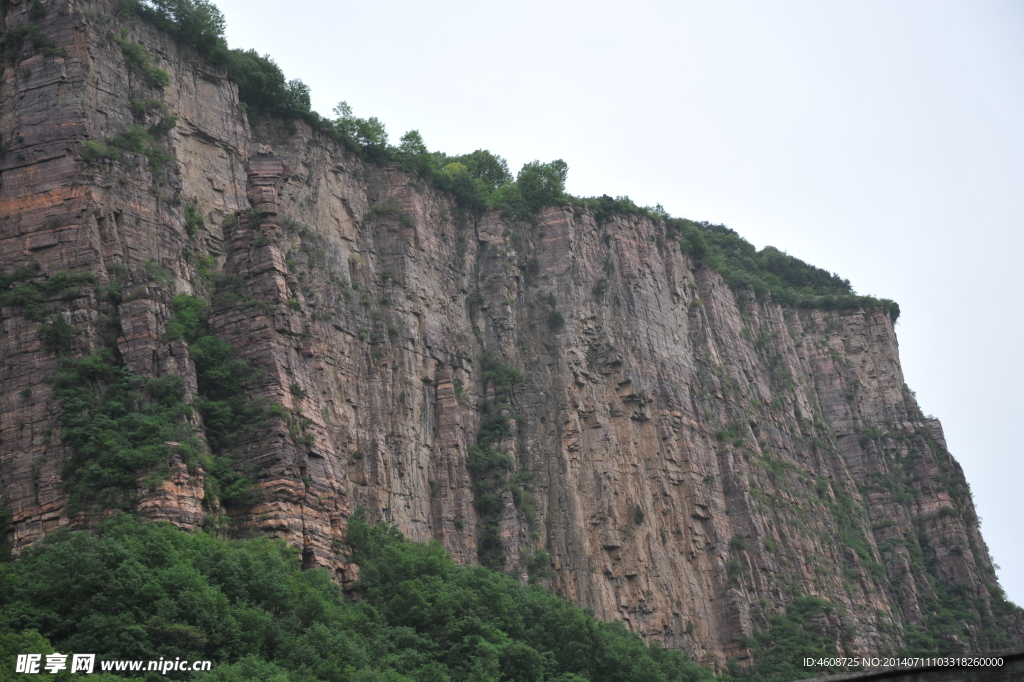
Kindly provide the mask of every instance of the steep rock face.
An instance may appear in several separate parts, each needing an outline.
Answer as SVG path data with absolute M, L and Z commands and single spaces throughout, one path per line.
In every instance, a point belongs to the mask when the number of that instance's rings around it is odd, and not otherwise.
M 60 405 L 43 379 L 55 373 L 60 358 L 40 327 L 61 315 L 73 332 L 65 350 L 73 357 L 104 346 L 139 376 L 181 375 L 187 403 L 200 390 L 189 345 L 167 334 L 176 293 L 210 300 L 209 330 L 260 371 L 246 384 L 249 397 L 281 408 L 236 444 L 235 466 L 254 481 L 259 493 L 249 504 L 223 505 L 210 493 L 203 467 L 183 463 L 168 445 L 167 472 L 156 485 L 141 471 L 132 504 L 139 514 L 190 528 L 206 523 L 230 534 L 258 530 L 300 546 L 306 566 L 329 566 L 343 583 L 353 578 L 344 546 L 345 519 L 359 505 L 417 540 L 436 538 L 462 563 L 487 557 L 641 633 L 706 661 L 749 655 L 744 642 L 800 595 L 818 596 L 840 607 L 821 618 L 850 653 L 877 655 L 905 644 L 907 626 L 923 627 L 943 595 L 957 595 L 979 633 L 993 601 L 995 578 L 962 471 L 947 451 L 939 422 L 923 417 L 901 375 L 894 325 L 883 311 L 796 310 L 732 291 L 714 271 L 694 266 L 662 222 L 629 215 L 599 220 L 568 205 L 544 209 L 532 225 L 463 211 L 448 197 L 387 166 L 367 163 L 303 124 L 245 119 L 227 74 L 143 23 L 115 23 L 110 3 L 53 2 L 39 28 L 63 53 L 26 46 L 3 74 L 0 126 L 7 151 L 0 162 L 0 268 L 9 273 L 28 264 L 46 311 L 34 315 L 23 303 L 4 306 L 0 323 L 0 497 L 11 512 L 10 538 L 18 550 L 59 526 L 93 523 L 96 513 L 69 511 L 63 466 L 72 452 L 60 436 Z M 149 127 L 168 158 L 122 145 L 118 155 L 86 145 L 113 142 L 135 126 Z M 166 87 L 153 86 L 125 55 L 138 42 L 170 77 Z M 488 428 L 487 450 L 510 456 L 510 471 L 485 473 L 474 447 Z M 44 283 L 61 270 L 94 274 L 96 283 L 47 291 Z M 28 3 L 11 1 L 4 28 L 27 22 Z M 1002 622 L 1019 643 L 1024 629 L 1019 618 Z M 978 646 L 976 640 L 944 643 L 963 650 Z M 188 424 L 202 437 L 205 426 L 197 415 Z

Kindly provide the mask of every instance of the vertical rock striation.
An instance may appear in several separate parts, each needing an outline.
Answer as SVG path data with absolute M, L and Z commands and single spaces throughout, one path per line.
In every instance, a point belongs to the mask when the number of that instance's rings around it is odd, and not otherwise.
M 36 309 L 9 295 L 0 313 L 0 500 L 12 512 L 8 535 L 18 550 L 60 526 L 93 523 L 96 512 L 69 512 L 63 466 L 72 451 L 60 436 L 60 406 L 47 382 L 61 359 L 106 347 L 137 376 L 182 376 L 185 402 L 194 403 L 200 389 L 188 343 L 167 333 L 175 294 L 209 300 L 209 330 L 258 370 L 245 386 L 249 398 L 278 408 L 234 445 L 234 465 L 259 491 L 247 504 L 220 504 L 201 465 L 184 463 L 169 444 L 165 474 L 153 485 L 142 470 L 131 502 L 137 514 L 191 528 L 204 524 L 228 534 L 259 530 L 301 548 L 305 565 L 329 567 L 343 583 L 354 578 L 343 543 L 346 518 L 359 506 L 417 540 L 438 539 L 461 563 L 477 562 L 484 537 L 497 544 L 505 569 L 542 584 L 652 639 L 710 661 L 749 656 L 748 641 L 798 596 L 817 596 L 836 606 L 822 618 L 847 652 L 869 655 L 895 651 L 920 630 L 936 633 L 933 616 L 953 599 L 970 639 L 951 637 L 942 646 L 963 650 L 985 646 L 987 628 L 1001 629 L 1018 644 L 1024 632 L 1019 612 L 998 616 L 1001 598 L 963 473 L 946 448 L 939 423 L 922 415 L 902 376 L 893 324 L 883 311 L 798 310 L 738 292 L 683 253 L 663 222 L 636 216 L 597 217 L 568 205 L 544 209 L 530 225 L 489 212 L 475 216 L 392 167 L 365 162 L 302 123 L 245 118 L 227 74 L 144 23 L 115 24 L 110 2 L 53 1 L 38 27 L 56 49 L 25 46 L 4 66 L 0 110 L 0 267 L 38 297 Z M 508 426 L 490 446 L 510 469 L 484 480 L 473 454 L 483 429 Z M 150 85 L 126 56 L 125 43 L 139 43 L 170 78 L 167 86 Z M 167 157 L 123 143 L 126 132 L 144 127 Z M 43 330 L 60 316 L 73 331 L 64 349 L 54 347 Z M 28 21 L 28 3 L 11 0 L 2 21 L 6 31 Z M 95 276 L 73 287 L 45 286 L 62 271 Z M 503 370 L 518 370 L 523 381 L 501 386 Z M 188 426 L 203 437 L 204 420 L 194 415 Z

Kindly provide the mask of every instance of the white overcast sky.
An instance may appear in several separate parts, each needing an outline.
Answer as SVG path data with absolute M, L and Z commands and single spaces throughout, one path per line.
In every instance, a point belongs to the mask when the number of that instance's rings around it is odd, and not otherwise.
M 951 450 L 965 469 L 1002 584 L 1013 601 L 1024 606 L 1024 460 L 1020 436 L 1024 422 L 1024 349 L 1021 344 L 1024 228 L 1024 1 L 862 0 L 843 2 L 574 2 L 551 0 L 514 3 L 381 1 L 369 2 L 214 0 L 227 17 L 229 44 L 270 54 L 290 78 L 301 78 L 311 87 L 314 108 L 328 117 L 339 100 L 347 100 L 357 116 L 381 118 L 393 140 L 417 128 L 430 148 L 458 154 L 484 147 L 507 158 L 514 174 L 525 161 L 563 159 L 569 164 L 568 190 L 575 195 L 627 195 L 643 206 L 660 203 L 673 215 L 727 224 L 759 247 L 769 244 L 850 279 L 858 292 L 896 299 L 903 310 L 897 329 L 904 372 L 924 411 L 942 419 Z

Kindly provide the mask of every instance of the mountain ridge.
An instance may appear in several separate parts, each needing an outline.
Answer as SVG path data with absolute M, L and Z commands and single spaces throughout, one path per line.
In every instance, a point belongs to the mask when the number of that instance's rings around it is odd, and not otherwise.
M 17 52 L 5 36 L 2 185 L 5 361 L 0 483 L 16 550 L 58 527 L 92 524 L 88 507 L 117 486 L 97 482 L 75 511 L 69 484 L 89 477 L 66 468 L 76 455 L 59 386 L 40 382 L 76 356 L 105 365 L 74 376 L 109 405 L 115 368 L 149 381 L 134 399 L 152 417 L 164 398 L 182 435 L 157 443 L 128 440 L 123 448 L 145 466 L 114 471 L 125 493 L 107 503 L 187 528 L 205 525 L 230 536 L 258 530 L 301 548 L 304 565 L 328 567 L 343 585 L 356 576 L 344 546 L 345 520 L 358 505 L 418 540 L 436 538 L 461 563 L 483 562 L 544 585 L 645 636 L 709 662 L 748 657 L 757 634 L 802 595 L 824 598 L 847 609 L 832 625 L 844 650 L 867 653 L 904 647 L 983 648 L 1003 631 L 1011 642 L 1021 642 L 1022 617 L 1002 601 L 963 474 L 946 449 L 939 422 L 923 417 L 901 375 L 893 323 L 899 308 L 877 299 L 827 301 L 755 274 L 777 275 L 728 235 L 729 252 L 706 226 L 666 219 L 620 202 L 552 200 L 553 205 L 473 210 L 390 159 L 376 160 L 314 124 L 245 113 L 228 72 L 146 22 L 114 22 L 117 6 L 100 2 L 50 5 L 43 17 L 31 19 L 34 3 L 8 3 L 4 35 L 25 34 Z M 240 388 L 225 385 L 214 342 L 199 348 L 199 338 L 216 338 L 253 369 Z M 219 447 L 213 431 L 219 417 L 237 440 Z M 192 300 L 201 319 L 191 332 L 179 332 Z

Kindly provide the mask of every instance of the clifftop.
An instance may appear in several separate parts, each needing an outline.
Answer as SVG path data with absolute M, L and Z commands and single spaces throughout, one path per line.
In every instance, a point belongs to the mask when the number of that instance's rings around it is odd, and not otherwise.
M 481 563 L 538 583 L 654 640 L 712 663 L 767 648 L 773 626 L 795 607 L 851 654 L 987 650 L 1022 643 L 1024 619 L 1001 595 L 961 469 L 948 451 L 938 421 L 924 418 L 900 371 L 892 302 L 855 297 L 845 281 L 769 248 L 759 253 L 725 228 L 672 219 L 613 199 L 563 199 L 556 164 L 534 166 L 540 189 L 488 175 L 465 157 L 438 157 L 411 147 L 373 152 L 373 136 L 342 111 L 338 125 L 279 118 L 239 106 L 239 87 L 226 67 L 151 24 L 96 2 L 5 3 L 0 162 L 0 356 L 0 492 L 16 552 L 57 528 L 90 526 L 114 508 L 234 538 L 257 530 L 301 549 L 303 565 L 328 567 L 343 585 L 354 580 L 345 533 L 348 517 L 359 506 L 417 540 L 437 539 L 460 563 Z

